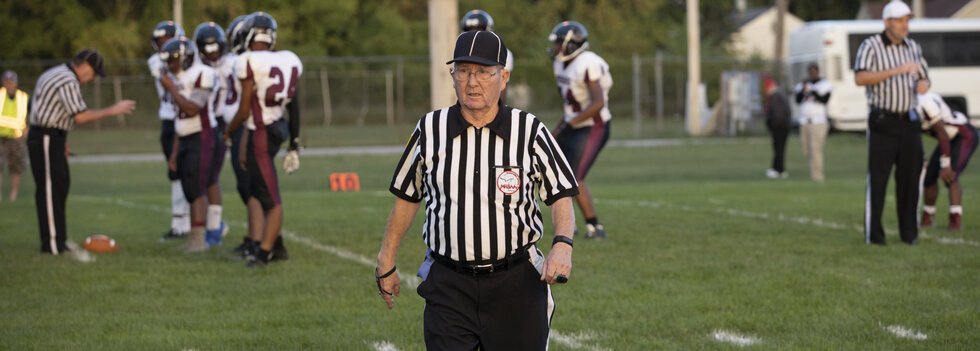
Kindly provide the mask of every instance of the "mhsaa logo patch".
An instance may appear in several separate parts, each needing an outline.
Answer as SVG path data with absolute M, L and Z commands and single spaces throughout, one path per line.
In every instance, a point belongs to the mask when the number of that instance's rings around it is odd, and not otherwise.
M 507 169 L 509 170 L 504 170 L 498 175 L 496 183 L 497 188 L 505 195 L 512 195 L 516 193 L 520 190 L 521 184 L 521 180 L 519 174 L 513 170 Z

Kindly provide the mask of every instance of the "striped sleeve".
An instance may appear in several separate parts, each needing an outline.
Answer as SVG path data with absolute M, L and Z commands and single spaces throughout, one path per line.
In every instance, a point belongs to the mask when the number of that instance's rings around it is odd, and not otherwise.
M 532 151 L 532 158 L 537 172 L 535 181 L 541 184 L 539 197 L 549 206 L 559 199 L 565 197 L 574 196 L 579 193 L 577 182 L 571 169 L 553 136 L 543 123 L 535 119 L 534 124 L 535 131 Z
M 872 44 L 873 37 L 863 40 L 857 51 L 855 56 L 853 69 L 855 72 L 868 71 L 874 69 L 872 67 L 874 58 L 873 43 Z
M 916 50 L 916 54 L 921 65 L 921 68 L 919 72 L 919 77 L 929 79 L 928 68 L 928 63 L 922 53 L 922 48 L 916 41 L 915 46 Z
M 69 81 L 57 89 L 59 98 L 62 102 L 62 104 L 70 116 L 74 116 L 86 110 L 87 106 L 82 96 L 79 84 L 75 81 Z
M 421 151 L 422 121 L 420 120 L 409 140 L 403 153 L 395 169 L 389 191 L 393 194 L 400 198 L 410 202 L 417 203 L 422 200 L 422 182 L 421 169 L 422 159 Z

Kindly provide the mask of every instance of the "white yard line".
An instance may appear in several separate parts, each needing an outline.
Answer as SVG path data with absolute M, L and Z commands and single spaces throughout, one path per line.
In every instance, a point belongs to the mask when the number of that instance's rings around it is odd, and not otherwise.
M 715 330 L 711 335 L 716 341 L 728 343 L 741 347 L 752 345 L 761 342 L 759 338 L 748 336 L 744 336 L 734 332 L 725 330 Z
M 572 334 L 564 334 L 552 329 L 550 332 L 550 340 L 572 349 L 580 349 L 594 351 L 609 351 L 610 349 L 587 343 L 590 341 L 597 338 L 596 334 L 590 331 L 585 331 Z
M 882 328 L 891 333 L 901 338 L 911 339 L 916 340 L 925 340 L 929 337 L 925 334 L 900 325 L 890 325 L 888 326 L 883 326 Z
M 725 207 L 699 207 L 687 205 L 679 205 L 658 201 L 642 200 L 638 201 L 615 199 L 607 199 L 595 198 L 595 203 L 606 203 L 619 206 L 635 206 L 662 209 L 671 209 L 689 212 L 707 212 L 735 217 L 769 220 L 773 220 L 829 229 L 862 233 L 864 228 L 860 225 L 849 225 L 812 217 L 788 215 L 781 213 L 755 212 Z M 980 242 L 959 238 L 954 238 L 932 235 L 920 230 L 920 237 L 932 240 L 941 244 L 980 247 Z M 894 232 L 894 228 L 886 230 Z
M 374 342 L 371 344 L 374 350 L 379 351 L 398 351 L 398 349 L 393 343 L 386 341 L 381 341 L 379 342 Z
M 374 268 L 375 262 L 369 258 L 339 247 L 319 243 L 296 232 L 283 228 L 282 235 L 286 238 L 305 245 L 317 251 L 328 253 L 340 258 Z M 155 205 L 151 205 L 141 204 L 118 198 L 112 198 L 98 197 L 79 195 L 81 196 L 73 196 L 74 199 L 80 199 L 85 201 L 104 202 L 108 202 L 121 207 L 136 209 L 141 209 L 164 213 L 169 213 L 171 210 Z M 402 276 L 402 284 L 414 290 L 418 285 L 420 280 L 414 274 L 410 275 L 405 275 L 400 270 L 398 274 Z M 231 224 L 241 228 L 247 228 L 247 223 L 243 222 L 228 222 Z

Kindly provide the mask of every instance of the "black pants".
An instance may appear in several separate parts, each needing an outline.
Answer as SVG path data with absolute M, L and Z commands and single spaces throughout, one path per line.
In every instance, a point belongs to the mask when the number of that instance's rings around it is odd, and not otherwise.
M 549 302 L 551 298 L 548 285 L 540 280 L 540 275 L 530 262 L 525 261 L 508 269 L 481 276 L 466 275 L 439 263 L 432 264 L 428 276 L 417 289 L 418 294 L 425 299 L 424 320 L 424 336 L 427 350 L 545 350 L 549 332 Z
M 772 140 L 773 157 L 771 165 L 771 168 L 780 173 L 785 172 L 785 150 L 790 128 L 771 128 L 770 132 Z
M 27 142 L 33 177 L 36 185 L 35 199 L 41 244 L 41 251 L 56 254 L 67 252 L 66 242 L 67 238 L 65 208 L 70 185 L 69 167 L 65 153 L 67 132 L 59 129 L 31 126 Z
M 230 149 L 231 155 L 231 164 L 236 180 L 236 188 L 243 203 L 247 204 L 250 195 L 249 190 L 249 179 L 248 172 L 242 168 L 240 161 L 245 155 L 241 153 L 241 144 L 242 138 L 247 128 L 243 125 L 232 133 L 232 145 Z
M 161 120 L 161 124 L 160 143 L 164 156 L 165 166 L 172 153 L 174 140 L 176 136 L 174 120 Z M 167 168 L 168 179 L 172 181 L 176 181 L 180 180 L 176 171 L 172 171 Z
M 865 227 L 866 243 L 885 243 L 885 235 L 881 219 L 889 176 L 894 164 L 896 185 L 896 205 L 901 240 L 907 243 L 913 243 L 918 237 L 917 209 L 919 198 L 919 183 L 923 162 L 923 154 L 921 137 L 920 122 L 909 120 L 908 113 L 895 114 L 873 110 L 869 116 L 867 137 L 868 141 L 868 172 L 866 196 Z

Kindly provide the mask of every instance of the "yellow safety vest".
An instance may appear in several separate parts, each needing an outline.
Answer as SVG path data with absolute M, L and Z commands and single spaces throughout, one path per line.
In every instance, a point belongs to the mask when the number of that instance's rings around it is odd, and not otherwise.
M 19 138 L 23 135 L 27 125 L 28 94 L 18 89 L 15 94 L 16 109 L 16 116 L 5 116 L 0 113 L 0 137 Z M 0 87 L 0 111 L 2 111 L 7 99 L 7 89 Z

